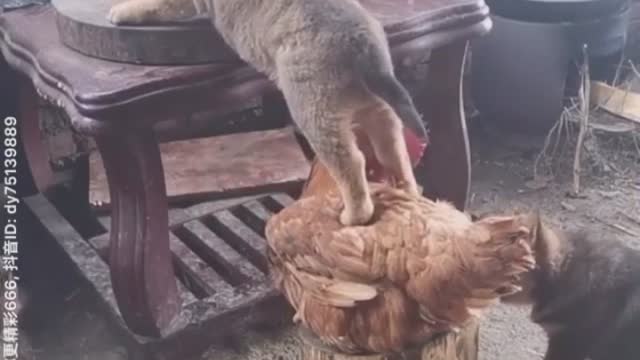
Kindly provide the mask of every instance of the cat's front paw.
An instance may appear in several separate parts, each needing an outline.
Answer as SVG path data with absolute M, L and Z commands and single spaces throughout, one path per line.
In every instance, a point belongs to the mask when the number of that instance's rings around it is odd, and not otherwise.
M 406 192 L 411 195 L 416 196 L 421 196 L 423 192 L 423 189 L 414 181 L 398 181 L 396 185 L 396 187 Z
M 372 199 L 368 199 L 359 206 L 345 206 L 340 215 L 340 221 L 342 225 L 347 226 L 353 226 L 364 225 L 368 223 L 371 219 L 373 215 L 374 211 L 374 206 L 371 200 Z
M 132 0 L 114 5 L 110 10 L 106 18 L 112 23 L 116 25 L 131 24 L 140 24 L 150 20 L 152 12 L 142 3 L 138 0 Z

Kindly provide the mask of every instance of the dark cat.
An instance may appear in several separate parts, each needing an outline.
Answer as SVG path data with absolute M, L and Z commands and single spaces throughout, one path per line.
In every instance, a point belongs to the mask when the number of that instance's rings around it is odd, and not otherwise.
M 529 303 L 533 305 L 531 319 L 545 329 L 549 339 L 548 349 L 544 360 L 640 360 L 640 252 L 625 245 L 608 234 L 598 234 L 591 230 L 573 231 L 561 231 L 546 225 L 538 215 L 527 215 L 520 218 L 532 232 L 532 246 L 537 264 L 536 268 L 522 278 L 521 284 L 523 291 L 502 299 L 506 303 Z

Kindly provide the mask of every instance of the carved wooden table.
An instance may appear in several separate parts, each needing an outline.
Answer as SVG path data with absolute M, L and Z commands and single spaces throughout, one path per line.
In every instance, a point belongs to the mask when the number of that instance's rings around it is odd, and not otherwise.
M 131 332 L 146 339 L 176 338 L 176 334 L 185 332 L 193 336 L 202 323 L 211 320 L 220 321 L 238 309 L 215 302 L 221 298 L 205 293 L 185 306 L 182 286 L 176 281 L 172 257 L 177 253 L 168 226 L 182 223 L 170 222 L 162 163 L 152 125 L 168 117 L 240 104 L 255 96 L 276 94 L 273 84 L 244 64 L 212 64 L 185 66 L 144 66 L 110 62 L 84 56 L 62 45 L 59 40 L 52 8 L 46 4 L 0 14 L 0 48 L 4 60 L 15 73 L 18 85 L 20 130 L 31 172 L 39 190 L 44 193 L 54 185 L 54 178 L 42 143 L 35 106 L 38 94 L 64 109 L 76 131 L 95 138 L 106 169 L 112 202 L 109 241 L 103 238 L 88 245 L 72 226 L 53 226 L 49 231 L 65 238 L 59 242 L 80 270 L 90 281 Z M 431 144 L 416 173 L 428 197 L 449 199 L 462 209 L 466 204 L 470 172 L 468 142 L 462 104 L 461 75 L 468 38 L 488 32 L 491 26 L 487 8 L 481 0 L 415 0 L 413 7 L 400 0 L 362 0 L 363 4 L 384 22 L 397 66 L 410 65 L 430 50 L 429 79 L 415 95 L 418 108 L 430 122 Z M 261 229 L 253 220 L 262 219 L 281 205 L 270 195 L 239 210 L 256 233 Z M 252 298 L 239 302 L 251 308 L 258 301 L 269 301 L 275 296 L 265 277 L 253 283 Z M 26 202 L 33 208 L 46 209 L 35 215 L 57 219 L 60 215 L 49 209 L 41 196 Z M 216 207 L 217 212 L 210 216 L 212 222 L 237 221 L 225 208 Z M 246 255 L 260 252 L 260 233 Z M 109 247 L 108 267 L 96 254 Z M 227 288 L 237 297 L 248 289 L 233 285 Z M 227 235 L 235 239 L 252 234 L 231 232 Z M 274 205 L 265 212 L 265 203 Z M 215 248 L 204 249 L 218 255 Z M 234 269 L 242 264 L 228 263 Z M 236 201 L 226 207 L 240 206 Z

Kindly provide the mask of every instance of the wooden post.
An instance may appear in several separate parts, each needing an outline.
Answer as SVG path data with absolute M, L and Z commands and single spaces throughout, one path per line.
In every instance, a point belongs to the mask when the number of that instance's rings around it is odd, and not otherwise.
M 452 332 L 437 336 L 430 341 L 421 346 L 413 347 L 399 353 L 383 354 L 354 355 L 344 354 L 324 344 L 316 337 L 307 330 L 300 328 L 299 333 L 302 340 L 302 360 L 477 360 L 479 348 L 479 324 L 475 321 L 457 333 Z

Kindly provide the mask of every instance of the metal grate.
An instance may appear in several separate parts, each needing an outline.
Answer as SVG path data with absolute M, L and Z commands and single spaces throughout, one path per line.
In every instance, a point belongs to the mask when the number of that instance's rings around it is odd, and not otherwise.
M 291 309 L 273 288 L 269 279 L 265 250 L 267 245 L 264 233 L 266 222 L 271 216 L 293 201 L 292 197 L 284 193 L 268 194 L 201 203 L 185 208 L 170 208 L 170 244 L 176 277 L 183 302 L 181 313 L 157 341 L 136 336 L 126 328 L 117 307 L 109 277 L 108 256 L 110 221 L 108 216 L 96 218 L 69 201 L 70 197 L 66 190 L 61 188 L 45 196 L 40 194 L 24 199 L 30 214 L 57 243 L 109 308 L 109 313 L 114 316 L 119 329 L 143 350 L 167 354 L 167 359 L 181 359 L 190 354 L 202 351 L 217 341 L 223 341 L 233 334 L 240 336 L 248 331 L 275 331 L 291 321 Z
M 266 221 L 285 206 L 294 200 L 288 195 L 283 193 L 276 193 L 250 198 L 202 203 L 186 208 L 171 209 L 170 244 L 176 276 L 182 287 L 183 297 L 191 302 L 206 299 L 219 294 L 243 292 L 268 291 L 268 266 L 265 254 L 267 244 L 264 235 Z M 99 218 L 100 222 L 107 232 L 89 241 L 106 259 L 110 218 L 107 216 Z

